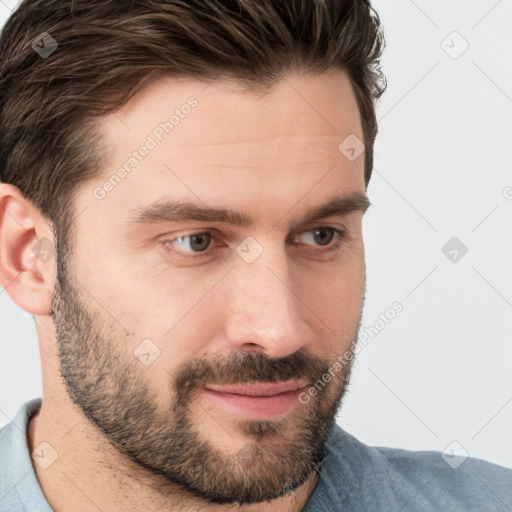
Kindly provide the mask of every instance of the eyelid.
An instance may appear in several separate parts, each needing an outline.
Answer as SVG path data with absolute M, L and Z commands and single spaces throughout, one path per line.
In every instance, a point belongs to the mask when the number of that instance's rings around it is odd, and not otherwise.
M 305 228 L 290 234 L 293 240 L 294 240 L 303 233 L 307 233 L 324 228 L 330 229 L 334 231 L 334 235 L 333 240 L 327 246 L 317 246 L 316 250 L 326 252 L 337 249 L 345 242 L 349 239 L 349 237 L 346 229 L 333 226 L 326 224 L 320 224 L 310 227 Z M 208 228 L 202 230 L 192 231 L 184 233 L 169 239 L 164 239 L 162 243 L 164 247 L 180 238 L 184 238 L 207 234 L 211 236 L 213 240 L 218 240 L 213 233 L 218 230 L 214 228 Z M 186 258 L 191 258 L 200 257 L 209 254 L 214 247 L 209 246 L 205 251 L 194 252 L 192 251 L 181 251 L 173 249 L 165 249 L 169 252 L 177 254 Z

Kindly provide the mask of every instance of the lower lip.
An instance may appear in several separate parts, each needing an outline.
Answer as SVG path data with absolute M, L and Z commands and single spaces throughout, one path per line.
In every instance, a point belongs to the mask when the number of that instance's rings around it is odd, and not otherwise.
M 299 403 L 299 395 L 303 392 L 305 388 L 269 396 L 257 396 L 257 397 L 214 391 L 204 388 L 202 390 L 204 394 L 226 408 L 250 418 L 265 418 L 282 416 L 288 413 L 296 407 Z

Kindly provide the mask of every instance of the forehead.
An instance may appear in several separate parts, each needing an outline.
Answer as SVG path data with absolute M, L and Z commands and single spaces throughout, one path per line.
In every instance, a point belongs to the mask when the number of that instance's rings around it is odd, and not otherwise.
M 250 91 L 228 81 L 206 83 L 183 77 L 165 77 L 154 81 L 145 87 L 117 112 L 102 119 L 109 144 L 114 150 L 135 147 L 151 134 L 158 139 L 160 126 L 164 131 L 161 143 L 170 149 L 178 146 L 182 149 L 234 144 L 246 146 L 248 150 L 262 141 L 281 147 L 285 142 L 284 138 L 295 138 L 298 142 L 312 137 L 337 140 L 351 133 L 363 139 L 359 112 L 354 92 L 346 71 L 332 70 L 328 73 L 313 75 L 296 73 L 285 76 L 270 89 Z M 313 155 L 324 148 L 309 147 L 308 152 Z
M 216 120 L 220 128 L 229 128 L 232 113 L 242 120 L 257 117 L 258 122 L 263 123 L 270 134 L 278 134 L 284 127 L 275 121 L 280 118 L 287 119 L 291 109 L 296 116 L 314 117 L 318 123 L 313 126 L 318 129 L 322 123 L 332 131 L 342 130 L 347 123 L 358 124 L 359 114 L 355 99 L 355 94 L 348 75 L 344 70 L 331 69 L 323 74 L 314 74 L 294 72 L 285 75 L 271 87 L 260 88 L 256 86 L 250 90 L 231 79 L 226 79 L 207 82 L 181 76 L 166 76 L 155 80 L 144 87 L 127 103 L 116 112 L 104 118 L 105 122 L 120 120 L 129 128 L 142 122 L 165 118 L 185 103 L 190 96 L 197 98 L 204 116 L 209 115 Z M 303 133 L 305 129 L 304 125 L 291 127 L 286 124 L 286 129 L 295 128 L 295 132 Z M 210 131 L 209 135 L 213 141 L 218 134 Z M 243 133 L 237 132 L 237 138 L 243 137 Z
M 364 191 L 364 155 L 351 162 L 338 150 L 340 143 L 350 135 L 363 140 L 360 116 L 354 92 L 347 74 L 340 70 L 319 75 L 289 74 L 267 90 L 249 91 L 229 81 L 217 81 L 210 84 L 187 78 L 165 77 L 155 81 L 144 88 L 117 112 L 102 119 L 100 127 L 109 153 L 108 162 L 90 185 L 90 189 L 111 182 L 104 203 L 123 210 L 153 201 L 161 196 L 173 194 L 206 201 L 214 197 L 249 205 L 253 200 L 265 203 L 282 201 L 283 197 L 296 200 L 307 192 L 329 191 L 330 195 Z

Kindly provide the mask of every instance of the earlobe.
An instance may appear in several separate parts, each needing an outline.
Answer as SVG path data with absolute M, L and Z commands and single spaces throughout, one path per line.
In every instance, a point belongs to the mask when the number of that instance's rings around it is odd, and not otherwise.
M 55 254 L 53 240 L 53 234 L 49 229 L 41 214 L 21 193 L 17 188 L 9 184 L 0 184 L 0 283 L 11 298 L 19 307 L 33 315 L 50 315 L 52 296 L 56 273 Z

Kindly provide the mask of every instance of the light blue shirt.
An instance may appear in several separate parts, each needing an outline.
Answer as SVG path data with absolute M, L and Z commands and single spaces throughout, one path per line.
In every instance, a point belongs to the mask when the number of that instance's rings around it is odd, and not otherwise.
M 368 447 L 334 424 L 326 444 L 327 454 L 321 467 L 319 482 L 302 512 L 399 512 L 512 512 L 512 470 L 473 458 L 466 459 L 457 467 L 458 462 L 454 464 L 436 452 L 414 452 L 396 449 Z M 52 512 L 40 486 L 33 468 L 27 442 L 27 431 L 28 419 L 40 408 L 41 398 L 27 401 L 18 411 L 13 421 L 0 430 L 0 512 Z

